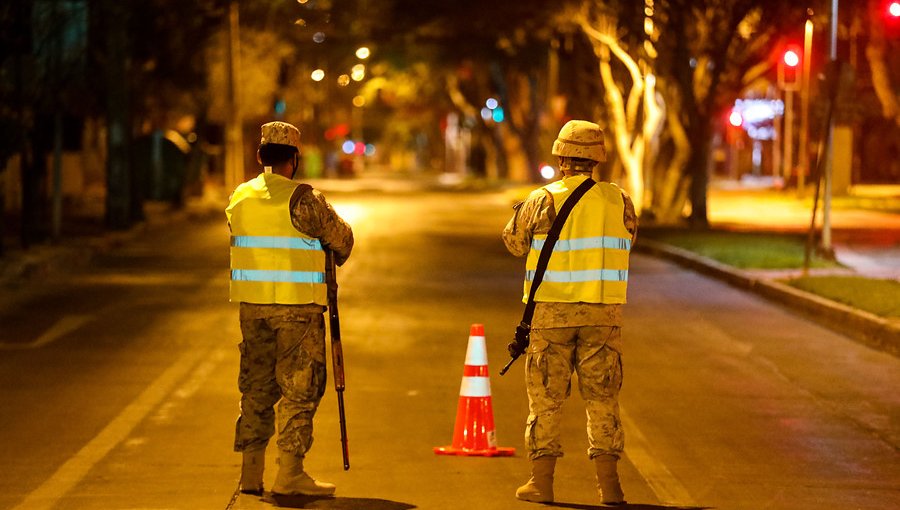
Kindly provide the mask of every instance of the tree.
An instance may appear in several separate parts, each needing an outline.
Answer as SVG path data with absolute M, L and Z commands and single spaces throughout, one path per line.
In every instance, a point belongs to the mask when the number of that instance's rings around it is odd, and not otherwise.
M 381 32 L 387 45 L 416 49 L 405 57 L 412 60 L 427 61 L 435 75 L 442 75 L 447 87 L 443 94 L 452 100 L 457 110 L 474 125 L 482 122 L 479 112 L 488 96 L 498 98 L 505 113 L 504 122 L 482 124 L 493 142 L 502 169 L 512 156 L 525 155 L 520 174 L 527 179 L 536 179 L 542 153 L 547 152 L 540 142 L 541 133 L 548 127 L 544 125 L 547 85 L 545 71 L 552 32 L 550 23 L 555 6 L 545 3 L 506 0 L 486 3 L 471 0 L 435 5 L 409 0 L 395 0 L 390 11 L 389 34 Z M 517 141 L 518 150 L 509 151 L 507 132 Z
M 613 128 L 617 155 L 626 172 L 627 181 L 636 201 L 660 219 L 671 219 L 681 211 L 682 193 L 687 193 L 691 207 L 691 224 L 704 228 L 708 223 L 706 204 L 710 147 L 714 123 L 726 105 L 730 105 L 744 87 L 770 68 L 767 55 L 776 34 L 798 17 L 790 7 L 776 1 L 758 0 L 659 0 L 642 6 L 634 2 L 576 3 L 569 15 L 592 43 L 599 62 L 599 71 L 609 109 L 609 123 Z M 643 198 L 645 182 L 651 185 L 647 200 Z M 645 174 L 652 169 L 652 179 Z

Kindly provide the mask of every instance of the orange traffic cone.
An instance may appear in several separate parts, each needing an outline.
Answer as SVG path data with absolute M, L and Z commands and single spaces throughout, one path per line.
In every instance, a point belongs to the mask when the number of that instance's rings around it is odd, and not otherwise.
M 435 454 L 474 456 L 512 456 L 515 452 L 515 448 L 498 448 L 495 433 L 484 330 L 483 324 L 471 324 L 464 370 L 462 380 L 452 445 L 434 448 Z

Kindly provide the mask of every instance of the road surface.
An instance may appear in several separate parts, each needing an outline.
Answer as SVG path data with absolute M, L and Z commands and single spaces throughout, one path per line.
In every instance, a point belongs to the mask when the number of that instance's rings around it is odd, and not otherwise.
M 239 396 L 236 387 L 239 333 L 236 307 L 227 303 L 228 232 L 221 214 L 156 228 L 102 257 L 87 270 L 0 294 L 0 427 L 4 473 L 0 478 L 0 509 L 271 509 L 272 497 L 235 496 L 241 457 L 230 449 Z M 529 464 L 521 446 L 527 409 L 521 361 L 503 378 L 496 373 L 506 360 L 505 346 L 519 318 L 523 260 L 508 256 L 498 235 L 513 209 L 500 193 L 403 192 L 330 193 L 329 197 L 355 229 L 357 243 L 350 261 L 338 270 L 347 383 L 351 470 L 342 470 L 335 398 L 330 385 L 317 417 L 314 446 L 306 462 L 309 473 L 338 485 L 337 499 L 280 501 L 294 507 L 381 510 L 538 508 L 514 499 L 514 489 L 528 478 Z M 634 255 L 625 325 L 625 381 L 621 398 L 627 453 L 619 468 L 629 508 L 812 509 L 900 509 L 900 360 L 860 345 L 763 300 L 664 261 Z M 469 329 L 472 323 L 485 324 L 498 445 L 517 448 L 513 458 L 437 457 L 431 449 L 451 442 Z M 564 458 L 558 462 L 555 489 L 560 508 L 598 508 L 584 433 L 584 416 L 576 388 L 564 409 Z M 272 444 L 265 483 L 271 487 L 276 469 Z

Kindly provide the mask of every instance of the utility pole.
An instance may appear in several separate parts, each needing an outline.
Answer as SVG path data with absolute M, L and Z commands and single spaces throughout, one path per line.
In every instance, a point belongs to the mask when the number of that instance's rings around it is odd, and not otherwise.
M 239 5 L 237 0 L 231 0 L 229 7 L 229 23 L 228 28 L 226 81 L 227 85 L 227 115 L 225 131 L 225 188 L 229 193 L 244 181 L 243 156 L 242 118 L 240 106 L 239 90 L 240 50 L 239 21 Z
M 833 172 L 835 116 L 831 115 L 827 133 L 826 154 L 824 182 L 823 217 L 823 224 L 821 244 L 820 249 L 826 257 L 833 258 L 833 252 L 831 236 L 831 207 Z M 839 0 L 832 0 L 831 7 L 830 61 L 837 69 L 837 41 L 838 19 Z M 835 79 L 840 80 L 840 74 L 836 73 Z M 838 82 L 831 85 L 837 88 Z

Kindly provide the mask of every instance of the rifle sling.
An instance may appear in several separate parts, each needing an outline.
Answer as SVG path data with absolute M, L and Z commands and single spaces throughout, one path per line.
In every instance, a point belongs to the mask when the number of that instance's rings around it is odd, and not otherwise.
M 530 327 L 536 304 L 534 300 L 537 290 L 542 280 L 555 244 L 559 237 L 562 228 L 570 212 L 581 198 L 596 183 L 593 179 L 588 178 L 574 190 L 561 207 L 548 233 L 538 259 L 528 298 L 523 315 L 522 323 Z

